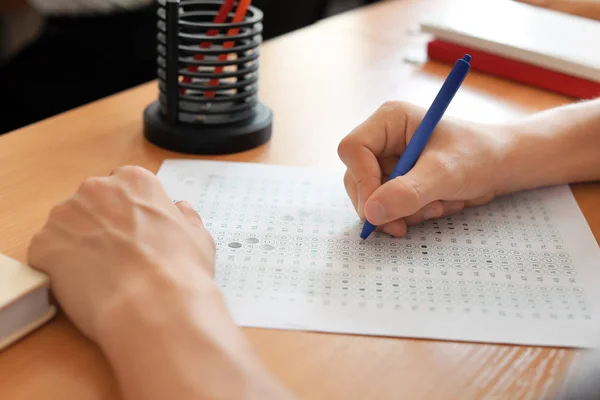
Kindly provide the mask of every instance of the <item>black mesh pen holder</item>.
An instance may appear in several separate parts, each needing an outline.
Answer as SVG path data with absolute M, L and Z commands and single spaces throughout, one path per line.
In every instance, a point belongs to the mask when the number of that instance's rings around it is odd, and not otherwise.
M 166 149 L 189 154 L 223 154 L 243 151 L 265 144 L 271 137 L 272 111 L 258 99 L 259 47 L 262 42 L 262 24 L 263 12 L 250 5 L 242 22 L 213 23 L 223 1 L 197 0 L 158 0 L 157 71 L 159 98 L 144 110 L 144 136 L 151 142 Z M 226 21 L 233 20 L 231 13 Z

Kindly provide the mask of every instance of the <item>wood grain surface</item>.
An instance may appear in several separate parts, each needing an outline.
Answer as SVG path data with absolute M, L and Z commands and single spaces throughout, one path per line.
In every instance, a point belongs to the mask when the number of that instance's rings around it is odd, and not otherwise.
M 275 111 L 273 140 L 258 149 L 214 159 L 283 164 L 342 167 L 336 153 L 339 141 L 386 100 L 404 100 L 428 107 L 451 67 L 431 62 L 423 64 L 426 38 L 414 29 L 420 17 L 435 9 L 452 6 L 452 0 L 402 0 L 385 2 L 329 19 L 266 43 L 262 48 L 260 98 Z M 254 329 L 244 330 L 267 367 L 303 399 L 535 399 L 554 389 L 571 364 L 575 351 L 562 349 L 496 345 Z M 165 158 L 186 157 L 159 149 L 145 141 L 142 135 L 142 111 L 157 95 L 156 83 L 150 83 L 0 137 L 0 251 L 24 262 L 28 241 L 44 222 L 52 206 L 74 192 L 84 177 L 107 174 L 118 165 L 141 165 L 155 172 Z M 0 355 L 0 397 L 4 400 L 22 399 L 99 400 L 120 398 L 111 371 L 98 349 L 82 337 L 62 314 Z M 489 122 L 504 120 L 573 101 L 564 97 L 472 72 L 447 112 L 451 116 Z M 575 185 L 574 193 L 595 235 L 600 242 L 600 184 Z

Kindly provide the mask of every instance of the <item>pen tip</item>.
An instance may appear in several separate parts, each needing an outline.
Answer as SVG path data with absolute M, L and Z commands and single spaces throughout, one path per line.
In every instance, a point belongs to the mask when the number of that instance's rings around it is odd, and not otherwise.
M 374 225 L 373 225 L 367 221 L 366 221 L 363 226 L 360 236 L 362 240 L 366 240 L 375 228 Z

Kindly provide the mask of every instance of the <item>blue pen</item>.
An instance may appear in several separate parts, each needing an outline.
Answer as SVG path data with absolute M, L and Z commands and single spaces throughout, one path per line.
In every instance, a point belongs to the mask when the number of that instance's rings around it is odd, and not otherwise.
M 409 172 L 416 163 L 426 144 L 450 103 L 464 80 L 470 69 L 471 56 L 467 54 L 462 58 L 457 60 L 453 68 L 417 129 L 398 162 L 389 178 L 389 180 L 402 176 Z M 364 240 L 377 228 L 367 220 L 364 224 L 360 237 Z

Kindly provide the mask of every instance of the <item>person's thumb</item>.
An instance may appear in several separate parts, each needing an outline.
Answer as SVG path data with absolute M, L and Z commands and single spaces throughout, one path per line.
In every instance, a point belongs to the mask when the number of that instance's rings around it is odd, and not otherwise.
M 431 202 L 436 200 L 440 200 L 438 193 L 440 193 L 440 186 L 444 184 L 429 173 L 421 173 L 417 170 L 413 170 L 406 175 L 398 177 L 387 182 L 374 191 L 365 204 L 365 216 L 368 221 L 374 225 L 380 225 L 412 215 Z
M 203 227 L 203 223 L 201 218 L 197 212 L 193 208 L 191 204 L 186 201 L 179 201 L 175 204 L 181 212 L 192 225 L 199 227 Z

